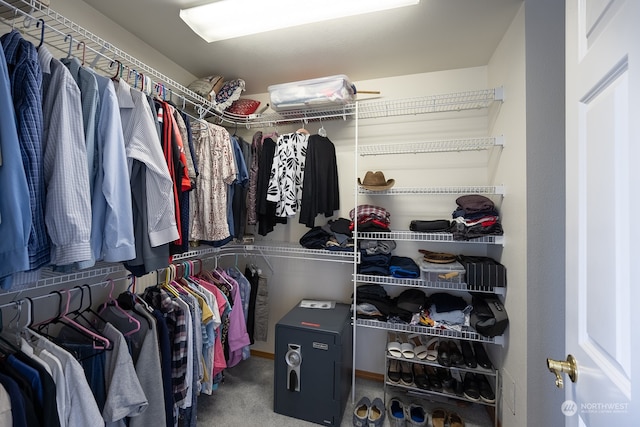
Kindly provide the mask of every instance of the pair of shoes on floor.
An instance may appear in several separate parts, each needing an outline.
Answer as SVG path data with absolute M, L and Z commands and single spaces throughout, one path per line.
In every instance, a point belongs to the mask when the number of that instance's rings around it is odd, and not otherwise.
M 449 427 L 464 427 L 465 424 L 463 420 L 460 415 L 454 412 L 448 412 L 442 408 L 438 408 L 433 410 L 431 417 L 433 427 L 445 427 L 445 425 Z
M 392 427 L 424 427 L 428 426 L 428 414 L 422 405 L 416 403 L 412 403 L 407 406 L 401 399 L 395 397 L 390 400 L 388 409 L 390 425 Z
M 375 398 L 372 402 L 367 396 L 361 398 L 355 407 L 353 415 L 353 423 L 354 427 L 381 427 L 384 422 L 386 413 L 384 402 L 379 398 Z

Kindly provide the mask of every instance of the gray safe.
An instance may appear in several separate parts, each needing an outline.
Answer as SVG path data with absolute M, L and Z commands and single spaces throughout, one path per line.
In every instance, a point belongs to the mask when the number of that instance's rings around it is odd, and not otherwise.
M 352 361 L 352 332 L 350 305 L 337 303 L 334 309 L 323 309 L 295 307 L 278 322 L 275 327 L 274 410 L 277 413 L 327 426 L 340 426 L 351 385 Z

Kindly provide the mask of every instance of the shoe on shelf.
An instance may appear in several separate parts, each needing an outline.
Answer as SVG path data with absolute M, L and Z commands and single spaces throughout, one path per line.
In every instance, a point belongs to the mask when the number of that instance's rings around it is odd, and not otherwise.
M 417 387 L 424 390 L 430 390 L 430 386 L 428 378 L 425 369 L 425 365 L 418 363 L 414 363 L 412 367 L 413 371 L 414 382 Z
M 431 361 L 436 361 L 438 356 L 438 353 L 439 339 L 434 337 L 429 340 L 426 345 L 427 349 L 426 360 Z
M 460 415 L 454 412 L 453 412 L 449 414 L 448 419 L 448 423 L 449 427 L 464 427 L 464 422 Z
M 446 367 L 450 367 L 451 363 L 449 349 L 449 340 L 440 340 L 438 347 L 438 351 L 437 360 L 440 365 Z
M 401 343 L 400 343 L 398 338 L 396 334 L 391 332 L 389 332 L 388 337 L 387 350 L 390 356 L 397 357 L 399 358 L 402 357 Z
M 392 359 L 390 360 L 389 361 L 389 365 L 387 373 L 387 377 L 390 382 L 395 383 L 399 383 L 401 379 L 401 374 L 400 361 Z
M 484 374 L 476 374 L 476 379 L 479 385 L 479 394 L 481 400 L 487 403 L 495 403 L 495 394 L 487 378 Z
M 354 409 L 353 416 L 353 427 L 368 427 L 367 422 L 369 414 L 369 409 L 371 405 L 369 398 L 365 396 L 360 399 L 356 405 Z
M 415 334 L 409 336 L 409 340 L 414 346 L 413 350 L 414 354 L 417 359 L 424 360 L 427 356 L 428 351 L 427 346 L 423 344 L 419 335 Z
M 435 408 L 437 409 L 434 409 L 431 415 L 432 425 L 434 427 L 445 427 L 445 423 L 447 422 L 448 418 L 448 414 L 444 409 L 440 408 Z
M 378 396 L 371 402 L 369 410 L 366 427 L 382 427 L 385 420 L 386 411 L 384 403 Z
M 423 427 L 427 426 L 428 420 L 428 415 L 424 408 L 418 404 L 413 403 L 409 405 L 407 413 L 407 420 L 408 426 L 415 427 Z
M 407 359 L 413 359 L 415 356 L 414 349 L 414 345 L 410 342 L 408 340 L 406 336 L 401 334 L 400 339 L 402 356 Z
M 462 353 L 466 367 L 471 368 L 477 368 L 477 362 L 475 356 L 473 352 L 471 342 L 463 340 L 461 342 L 461 347 Z
M 426 371 L 428 378 L 430 384 L 431 390 L 439 392 L 442 391 L 442 383 L 437 372 L 435 367 L 430 366 L 426 366 Z
M 452 366 L 460 366 L 464 365 L 464 359 L 462 353 L 461 353 L 457 343 L 453 340 L 449 340 L 449 354 L 450 362 Z
M 463 383 L 464 397 L 475 402 L 480 401 L 479 386 L 474 373 L 468 372 L 465 375 Z
M 401 376 L 400 380 L 402 384 L 407 386 L 411 386 L 414 384 L 413 371 L 412 373 L 411 363 L 401 361 L 400 364 L 400 368 Z
M 452 377 L 451 373 L 448 369 L 440 368 L 436 368 L 439 377 L 442 385 L 442 391 L 449 394 L 455 394 L 457 385 L 457 381 Z
M 388 409 L 388 418 L 390 422 L 390 427 L 406 427 L 406 421 L 405 410 L 403 402 L 399 399 L 394 397 L 390 399 Z
M 486 352 L 482 343 L 474 341 L 473 343 L 473 347 L 476 359 L 479 366 L 486 369 L 493 369 L 493 366 Z

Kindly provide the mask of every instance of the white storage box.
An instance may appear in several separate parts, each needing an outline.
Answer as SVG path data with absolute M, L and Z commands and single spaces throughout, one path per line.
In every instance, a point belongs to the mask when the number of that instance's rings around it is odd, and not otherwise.
M 342 105 L 350 103 L 354 101 L 356 96 L 356 91 L 355 87 L 344 74 L 326 77 L 269 86 L 268 89 L 270 96 L 271 107 L 277 111 L 329 106 L 334 105 Z
M 457 261 L 450 263 L 443 264 L 437 263 L 432 263 L 421 259 L 419 264 L 423 281 L 424 280 L 430 282 L 464 283 L 465 275 L 465 268 Z

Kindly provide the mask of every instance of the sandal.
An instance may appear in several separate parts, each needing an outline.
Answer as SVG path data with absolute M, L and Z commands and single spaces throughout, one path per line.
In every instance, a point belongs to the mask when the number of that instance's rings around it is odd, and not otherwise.
M 449 427 L 464 427 L 464 422 L 462 418 L 456 413 L 450 413 L 448 419 Z M 435 427 L 435 423 L 434 426 Z
M 446 422 L 448 418 L 448 414 L 447 413 L 444 409 L 438 408 L 433 410 L 432 415 L 432 423 L 433 427 L 444 427 Z
M 426 360 L 431 361 L 436 361 L 438 356 L 438 353 L 439 339 L 434 337 L 430 339 L 427 343 L 426 347 L 427 349 Z
M 401 352 L 403 357 L 407 359 L 413 359 L 415 356 L 414 350 L 414 346 L 409 342 L 407 340 L 406 336 L 401 335 L 400 339 L 401 345 Z
M 387 345 L 387 350 L 390 355 L 398 358 L 402 357 L 402 351 L 401 344 L 398 340 L 397 335 L 389 333 L 389 341 Z
M 390 382 L 393 383 L 397 384 L 400 382 L 401 378 L 401 371 L 400 362 L 397 360 L 393 359 L 389 361 L 389 365 L 387 373 L 387 377 Z
M 423 344 L 420 336 L 415 334 L 409 336 L 409 340 L 414 343 L 414 348 L 413 352 L 414 352 L 416 358 L 423 360 L 427 357 L 427 346 Z

